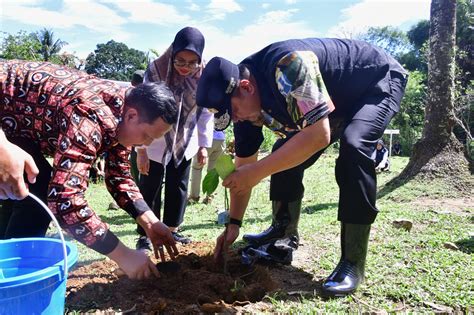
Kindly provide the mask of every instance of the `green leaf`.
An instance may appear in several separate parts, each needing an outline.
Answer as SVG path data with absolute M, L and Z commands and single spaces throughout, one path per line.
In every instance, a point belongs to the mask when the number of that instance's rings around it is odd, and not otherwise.
M 203 181 L 202 188 L 203 193 L 209 195 L 211 195 L 217 188 L 219 181 L 219 180 L 218 174 L 215 168 L 209 171 L 208 171 Z
M 235 166 L 230 155 L 225 154 L 220 156 L 219 157 L 216 162 L 215 167 L 217 174 L 222 178 L 220 179 L 225 179 L 228 175 L 235 171 Z

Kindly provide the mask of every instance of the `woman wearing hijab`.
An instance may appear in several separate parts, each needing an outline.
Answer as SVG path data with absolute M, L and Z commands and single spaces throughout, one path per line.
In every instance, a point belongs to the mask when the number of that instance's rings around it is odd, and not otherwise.
M 172 91 L 179 106 L 179 119 L 170 132 L 163 137 L 152 142 L 150 146 L 137 148 L 137 164 L 140 174 L 139 186 L 145 200 L 152 209 L 158 218 L 160 218 L 161 198 L 161 192 L 164 179 L 165 187 L 163 222 L 169 227 L 176 241 L 186 244 L 191 241 L 178 233 L 178 227 L 182 223 L 187 201 L 187 189 L 192 157 L 196 154 L 200 163 L 205 164 L 207 159 L 207 147 L 211 147 L 213 134 L 213 114 L 206 109 L 197 107 L 195 99 L 197 86 L 204 64 L 202 57 L 205 41 L 203 35 L 198 29 L 191 27 L 185 27 L 177 33 L 173 42 L 164 54 L 149 64 L 144 77 L 144 82 L 165 82 Z M 140 235 L 137 244 L 137 249 L 150 250 L 151 245 L 143 229 L 137 225 L 137 231 Z

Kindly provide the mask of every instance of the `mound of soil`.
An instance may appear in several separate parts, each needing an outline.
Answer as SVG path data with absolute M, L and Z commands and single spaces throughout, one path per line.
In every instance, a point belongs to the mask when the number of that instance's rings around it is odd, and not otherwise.
M 261 266 L 254 266 L 250 267 L 241 265 L 238 253 L 230 253 L 228 260 L 228 274 L 224 274 L 222 266 L 215 265 L 212 256 L 213 244 L 195 242 L 180 248 L 180 254 L 175 261 L 180 264 L 178 271 L 162 273 L 160 278 L 155 278 L 141 281 L 129 279 L 125 276 L 118 277 L 116 271 L 117 265 L 109 260 L 98 261 L 78 268 L 70 273 L 67 285 L 66 308 L 70 310 L 89 312 L 95 310 L 132 311 L 153 314 L 163 311 L 167 313 L 200 312 L 236 312 L 236 307 L 259 301 L 269 292 L 276 290 L 280 286 L 272 278 L 269 270 Z

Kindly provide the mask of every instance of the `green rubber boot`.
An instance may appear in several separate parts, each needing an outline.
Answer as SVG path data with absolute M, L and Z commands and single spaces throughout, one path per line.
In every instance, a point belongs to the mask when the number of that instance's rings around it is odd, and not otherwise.
M 282 201 L 272 201 L 272 223 L 270 227 L 261 233 L 255 234 L 244 234 L 243 239 L 250 244 L 255 245 L 260 245 L 269 243 L 269 242 L 287 237 L 294 237 L 297 243 L 299 239 L 298 230 L 298 224 L 301 211 L 301 199 L 292 202 Z

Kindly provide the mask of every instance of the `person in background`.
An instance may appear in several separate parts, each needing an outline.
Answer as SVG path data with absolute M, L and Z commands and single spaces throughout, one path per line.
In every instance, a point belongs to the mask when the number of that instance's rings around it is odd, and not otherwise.
M 89 171 L 89 179 L 92 183 L 96 184 L 102 181 L 103 181 L 105 174 L 104 168 L 105 170 L 105 168 L 102 157 L 99 157 L 92 165 L 90 170 Z
M 374 160 L 375 165 L 375 169 L 377 173 L 384 171 L 389 171 L 390 165 L 388 157 L 388 150 L 385 146 L 383 140 L 379 140 L 377 143 L 376 148 L 372 155 L 372 159 Z
M 137 165 L 137 155 L 136 151 L 134 147 L 132 147 L 130 157 L 129 159 L 131 164 L 131 173 L 133 178 L 138 185 L 139 182 L 139 173 Z M 143 70 L 137 70 L 132 74 L 131 85 L 134 87 L 138 86 L 138 85 L 143 83 L 143 80 L 145 71 Z
M 122 87 L 110 81 L 97 78 L 84 72 L 45 62 L 10 60 L 0 62 L 0 116 L 1 126 L 7 139 L 21 149 L 15 158 L 22 163 L 25 151 L 32 157 L 39 171 L 25 169 L 30 176 L 29 191 L 46 202 L 64 229 L 83 244 L 115 261 L 130 278 L 143 279 L 159 273 L 155 265 L 145 253 L 131 249 L 124 245 L 93 210 L 84 196 L 89 185 L 89 171 L 93 163 L 102 153 L 107 152 L 105 175 L 106 186 L 120 207 L 129 213 L 145 230 L 161 259 L 165 260 L 164 245 L 172 258 L 178 253 L 175 242 L 167 226 L 158 220 L 144 200 L 131 176 L 128 158 L 131 146 L 147 144 L 167 133 L 178 118 L 177 106 L 171 91 L 163 84 L 153 84 L 141 85 L 134 88 Z M 20 200 L 6 200 L 9 204 L 3 204 L 1 210 L 3 215 L 0 239 L 44 236 L 50 223 L 50 217 L 31 197 Z M 53 156 L 52 166 L 44 156 Z M 32 177 L 37 172 L 36 182 Z
M 400 156 L 402 153 L 402 148 L 400 142 L 397 140 L 394 145 L 393 144 L 392 151 L 393 155 L 395 155 Z
M 253 252 L 263 253 L 272 245 L 285 251 L 298 246 L 298 225 L 304 191 L 303 180 L 305 169 L 313 165 L 328 145 L 340 139 L 339 156 L 336 161 L 335 172 L 340 194 L 339 199 L 338 219 L 341 223 L 341 254 L 339 263 L 322 285 L 322 294 L 331 297 L 345 296 L 352 293 L 363 282 L 370 229 L 378 213 L 376 206 L 376 177 L 374 164 L 371 156 L 379 139 L 392 118 L 399 110 L 407 79 L 407 73 L 399 63 L 380 48 L 361 41 L 345 39 L 317 38 L 308 38 L 283 41 L 271 44 L 245 59 L 238 66 L 221 57 L 212 58 L 202 74 L 197 93 L 197 103 L 215 113 L 215 125 L 217 130 L 224 130 L 233 120 L 234 126 L 236 161 L 236 170 L 223 181 L 224 187 L 230 188 L 230 218 L 225 230 L 217 239 L 214 257 L 219 258 L 237 238 L 253 187 L 270 175 L 270 197 L 273 213 L 272 225 L 264 232 L 257 234 L 247 234 L 243 237 L 253 248 Z M 264 139 L 262 129 L 264 125 L 283 137 L 276 142 L 270 155 L 258 161 L 258 150 Z
M 144 82 L 163 82 L 167 84 L 173 93 L 179 108 L 179 118 L 170 132 L 161 139 L 157 140 L 145 147 L 137 148 L 137 164 L 140 174 L 139 186 L 147 203 L 153 210 L 156 216 L 160 218 L 161 200 L 161 194 L 164 180 L 164 202 L 163 221 L 169 228 L 176 241 L 185 244 L 189 243 L 190 239 L 179 233 L 178 228 L 182 224 L 187 202 L 187 191 L 192 157 L 197 155 L 198 164 L 205 164 L 207 160 L 207 148 L 212 146 L 213 116 L 207 109 L 197 108 L 195 98 L 197 86 L 204 64 L 202 57 L 205 42 L 204 37 L 198 29 L 191 27 L 185 27 L 177 33 L 171 46 L 158 58 L 148 65 L 144 78 Z M 149 239 L 141 226 L 137 226 L 137 231 L 140 236 L 137 241 L 136 248 L 146 251 L 150 249 Z
M 218 157 L 224 152 L 225 148 L 225 133 L 222 131 L 213 131 L 213 138 L 212 147 L 208 149 L 208 163 L 207 172 L 213 170 Z M 200 198 L 201 185 L 202 179 L 202 172 L 204 165 L 199 163 L 199 159 L 196 157 L 194 157 L 192 165 L 191 180 L 191 190 L 188 199 L 189 202 L 198 202 Z M 202 203 L 209 204 L 212 200 L 212 196 L 206 195 Z

